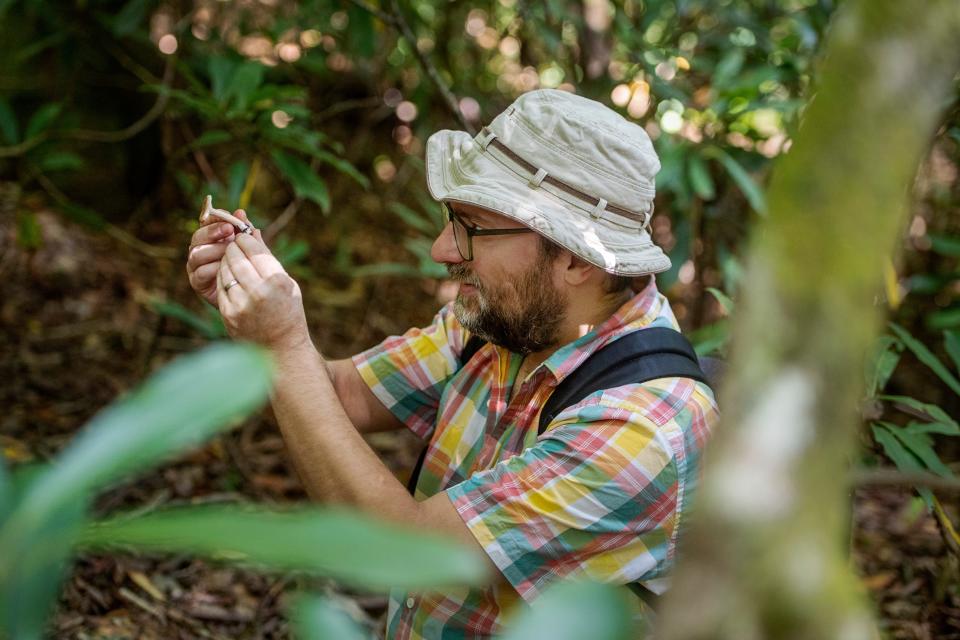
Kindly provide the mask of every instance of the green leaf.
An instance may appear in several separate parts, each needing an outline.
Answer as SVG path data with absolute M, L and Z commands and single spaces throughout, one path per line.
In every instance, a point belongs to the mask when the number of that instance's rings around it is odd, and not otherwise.
M 112 21 L 113 34 L 118 37 L 123 37 L 132 34 L 144 21 L 148 8 L 151 4 L 151 0 L 130 0 L 117 14 Z
M 527 640 L 545 638 L 552 640 L 626 640 L 636 637 L 631 618 L 631 598 L 636 598 L 623 588 L 583 582 L 561 582 L 544 593 L 533 606 L 523 612 L 509 630 L 502 636 L 502 640 Z
M 439 231 L 434 223 L 434 221 L 426 216 L 399 202 L 391 202 L 388 206 L 389 210 L 398 216 L 405 224 L 433 237 Z
M 6 465 L 2 456 L 0 456 L 0 522 L 5 521 L 7 515 L 12 507 L 13 499 L 12 488 L 8 471 Z
M 31 211 L 23 211 L 17 213 L 17 244 L 21 247 L 28 250 L 34 250 L 42 246 L 43 236 L 35 214 Z
M 912 433 L 894 425 L 885 425 L 916 457 L 920 459 L 926 469 L 942 477 L 953 478 L 953 473 L 939 458 L 933 448 L 932 440 L 929 435 L 922 433 Z
M 250 165 L 246 160 L 241 160 L 231 165 L 228 174 L 227 201 L 231 209 L 236 209 L 239 205 L 240 196 L 245 185 L 250 169 Z
M 224 100 L 228 102 L 232 99 L 235 110 L 242 111 L 246 110 L 250 98 L 263 81 L 265 68 L 260 62 L 245 62 L 235 69 L 224 94 Z
M 956 436 L 960 435 L 960 427 L 955 423 L 926 422 L 928 423 L 910 422 L 904 429 L 908 432 L 914 434 L 936 434 L 950 436 Z
M 108 485 L 135 473 L 140 473 L 178 453 L 199 445 L 213 435 L 231 426 L 264 402 L 270 385 L 271 365 L 265 353 L 253 346 L 240 344 L 218 344 L 177 360 L 152 376 L 140 387 L 96 415 L 60 456 L 58 463 L 34 482 L 23 499 L 22 506 L 6 524 L 4 530 L 23 531 L 48 518 L 52 512 L 81 500 Z
M 227 90 L 228 84 L 232 76 L 237 65 L 234 61 L 228 58 L 220 56 L 214 56 L 209 59 L 207 67 L 211 82 L 211 92 L 215 100 L 224 105 L 228 99 Z
M 16 115 L 13 111 L 9 103 L 6 99 L 0 98 L 0 136 L 5 144 L 13 145 L 19 142 L 19 129 Z
M 942 409 L 938 406 L 933 404 L 924 403 L 908 396 L 886 395 L 882 395 L 877 398 L 884 401 L 902 404 L 915 410 L 925 414 L 933 421 L 954 425 L 960 431 L 960 425 Z
M 187 552 L 224 560 L 279 570 L 300 570 L 331 577 L 361 587 L 417 589 L 446 584 L 477 584 L 485 577 L 485 567 L 477 552 L 440 536 L 399 528 L 356 513 L 333 509 L 304 509 L 277 511 L 235 506 L 207 505 L 168 509 L 133 518 L 119 517 L 90 526 L 81 537 L 80 544 L 88 548 L 127 546 L 146 551 Z
M 331 166 L 338 171 L 352 178 L 365 189 L 369 189 L 370 185 L 370 181 L 368 177 L 359 172 L 350 162 L 333 154 L 321 149 L 315 149 L 309 154 L 325 163 Z
M 85 165 L 84 160 L 76 153 L 69 151 L 56 151 L 45 154 L 37 163 L 38 168 L 44 172 L 50 172 L 82 169 Z
M 950 257 L 960 257 L 960 237 L 935 234 L 928 234 L 928 238 L 931 244 L 931 250 L 938 254 Z
M 301 594 L 292 602 L 290 619 L 294 629 L 294 637 L 303 640 L 369 640 L 374 636 L 362 629 L 358 623 L 343 609 L 328 599 L 314 594 Z
M 227 337 L 227 333 L 221 318 L 218 313 L 210 319 L 206 319 L 175 302 L 166 301 L 155 299 L 150 302 L 150 306 L 159 314 L 177 319 L 198 332 L 207 339 L 219 339 Z
M 952 360 L 955 370 L 960 370 L 960 335 L 955 331 L 946 330 L 948 331 L 944 331 L 944 345 L 948 355 Z
M 271 154 L 272 159 L 277 167 L 291 183 L 297 195 L 317 203 L 325 214 L 329 213 L 331 205 L 327 188 L 325 182 L 317 176 L 308 164 L 296 157 L 275 149 Z
M 960 382 L 952 375 L 938 358 L 924 345 L 903 328 L 896 324 L 891 322 L 889 325 L 891 329 L 909 350 L 914 353 L 920 361 L 933 371 L 954 393 L 960 395 Z
M 15 530 L 8 526 L 0 527 L 0 543 L 4 552 L 0 555 L 0 636 L 25 640 L 42 639 L 52 609 L 60 591 L 60 585 L 67 572 L 75 538 L 85 522 L 87 500 L 77 500 L 47 514 L 24 529 Z M 16 519 L 18 512 L 30 507 L 21 500 L 18 507 L 6 523 Z
M 29 139 L 34 137 L 50 127 L 55 118 L 58 116 L 62 108 L 62 103 L 48 103 L 37 110 L 31 117 L 26 128 L 25 135 L 25 139 Z
M 732 315 L 734 308 L 734 301 L 723 292 L 716 288 L 708 286 L 707 291 L 715 297 L 727 315 Z
M 721 163 L 747 199 L 753 209 L 761 214 L 766 214 L 767 208 L 765 196 L 761 188 L 744 168 L 730 155 L 722 149 L 713 146 L 704 148 L 702 153 L 703 157 L 713 158 Z
M 921 471 L 925 470 L 918 460 L 908 451 L 889 428 L 897 426 L 886 423 L 873 423 L 871 427 L 875 441 L 881 445 L 886 456 L 902 471 Z M 916 488 L 929 510 L 933 510 L 933 494 L 928 488 Z
M 711 200 L 715 198 L 716 193 L 714 183 L 706 163 L 702 157 L 694 151 L 689 154 L 688 161 L 688 173 L 693 190 L 698 196 L 704 200 Z
M 376 34 L 374 30 L 373 18 L 370 12 L 352 4 L 347 4 L 349 19 L 348 28 L 348 35 L 351 46 L 362 58 L 371 58 L 376 50 Z
M 879 337 L 875 342 L 864 363 L 864 370 L 866 385 L 866 397 L 871 397 L 884 388 L 900 360 L 901 343 L 894 338 L 885 335 Z
M 928 328 L 935 331 L 952 329 L 960 327 L 960 305 L 956 305 L 948 308 L 937 310 L 927 314 L 925 318 L 925 323 Z
M 728 319 L 724 318 L 710 325 L 703 326 L 689 334 L 689 338 L 698 356 L 707 356 L 720 351 L 725 348 L 730 339 L 730 323 Z
M 191 148 L 198 148 L 220 144 L 231 141 L 233 137 L 230 133 L 224 130 L 219 130 L 215 129 L 206 131 L 192 142 L 190 145 Z
M 61 204 L 61 209 L 68 218 L 86 226 L 94 230 L 102 230 L 108 227 L 107 221 L 95 210 L 70 202 Z

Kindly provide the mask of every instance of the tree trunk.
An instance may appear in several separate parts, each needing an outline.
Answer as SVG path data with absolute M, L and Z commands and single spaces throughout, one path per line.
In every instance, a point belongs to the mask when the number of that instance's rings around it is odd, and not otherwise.
M 816 96 L 807 109 L 795 145 L 775 169 L 769 195 L 770 213 L 753 236 L 742 305 L 738 308 L 728 383 L 721 393 L 722 424 L 711 443 L 690 535 L 686 539 L 674 584 L 661 615 L 658 637 L 668 640 L 717 639 L 857 639 L 877 636 L 870 609 L 850 567 L 845 536 L 851 500 L 845 478 L 856 444 L 858 398 L 862 392 L 862 356 L 878 330 L 878 310 L 871 304 L 880 282 L 881 267 L 902 228 L 907 194 L 919 159 L 947 103 L 952 81 L 960 66 L 960 3 L 955 1 L 850 0 L 839 9 L 829 33 Z

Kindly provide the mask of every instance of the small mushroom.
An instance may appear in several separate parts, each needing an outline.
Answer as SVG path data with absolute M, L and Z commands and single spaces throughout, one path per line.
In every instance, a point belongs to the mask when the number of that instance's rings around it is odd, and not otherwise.
M 240 233 L 252 234 L 253 230 L 252 226 L 225 210 L 212 207 L 212 195 L 207 195 L 204 201 L 204 205 L 200 213 L 200 221 L 205 223 L 211 214 L 235 226 Z

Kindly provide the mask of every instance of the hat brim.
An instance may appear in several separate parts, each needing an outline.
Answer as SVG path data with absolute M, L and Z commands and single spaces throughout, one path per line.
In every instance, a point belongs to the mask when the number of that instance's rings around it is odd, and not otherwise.
M 671 267 L 670 259 L 653 242 L 646 230 L 617 224 L 605 216 L 595 219 L 587 212 L 571 205 L 542 188 L 536 188 L 484 152 L 470 135 L 460 131 L 443 130 L 435 133 L 428 139 L 426 154 L 427 185 L 432 197 L 439 201 L 456 201 L 475 205 L 497 212 L 531 228 L 592 264 L 614 274 L 626 276 L 636 276 L 663 272 Z

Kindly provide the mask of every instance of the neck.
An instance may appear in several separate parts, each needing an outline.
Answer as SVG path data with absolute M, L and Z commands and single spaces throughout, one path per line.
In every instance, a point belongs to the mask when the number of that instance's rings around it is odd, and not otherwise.
M 575 297 L 567 309 L 566 317 L 559 330 L 557 343 L 541 351 L 528 354 L 524 359 L 523 368 L 530 372 L 548 358 L 560 347 L 576 340 L 607 320 L 636 293 L 628 288 L 627 290 L 612 294 L 604 294 L 585 300 Z

